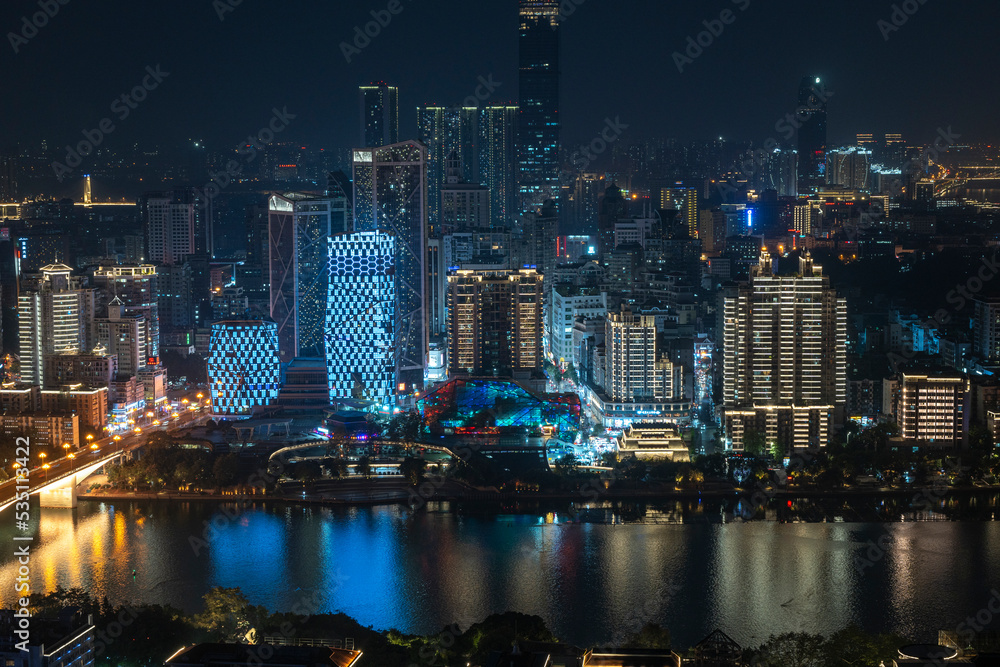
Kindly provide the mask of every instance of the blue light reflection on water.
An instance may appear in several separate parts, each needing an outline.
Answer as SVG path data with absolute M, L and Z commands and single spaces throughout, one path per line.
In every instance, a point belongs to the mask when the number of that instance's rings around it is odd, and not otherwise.
M 136 503 L 83 504 L 76 510 L 34 510 L 32 522 L 37 527 L 32 562 L 32 584 L 36 590 L 81 586 L 113 601 L 142 600 L 196 610 L 201 595 L 212 586 L 239 586 L 254 604 L 285 611 L 317 592 L 322 611 L 343 611 L 369 626 L 430 634 L 455 621 L 464 627 L 494 612 L 512 609 L 542 616 L 562 639 L 590 645 L 629 633 L 651 620 L 669 627 L 679 646 L 690 645 L 718 626 L 745 644 L 759 643 L 774 631 L 832 632 L 853 621 L 874 630 L 893 630 L 927 642 L 983 607 L 1000 578 L 1000 522 L 782 524 L 771 522 L 669 525 L 554 522 L 566 515 L 465 516 L 444 511 L 414 513 L 399 507 L 332 509 L 267 505 L 221 513 L 215 504 Z M 17 565 L 9 552 L 0 559 L 0 601 L 11 604 Z M 888 549 L 860 571 L 856 564 L 887 531 L 891 538 Z M 0 521 L 0 539 L 10 540 L 14 530 Z M 192 544 L 205 535 L 209 543 L 196 554 Z

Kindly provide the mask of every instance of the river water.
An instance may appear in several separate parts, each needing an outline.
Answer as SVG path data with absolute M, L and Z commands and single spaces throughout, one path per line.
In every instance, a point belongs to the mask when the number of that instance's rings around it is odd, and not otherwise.
M 986 606 L 1000 582 L 1000 521 L 826 522 L 732 521 L 732 514 L 646 507 L 591 510 L 569 515 L 542 511 L 513 514 L 439 506 L 420 511 L 395 506 L 333 509 L 271 503 L 240 507 L 195 502 L 87 502 L 74 510 L 34 509 L 31 584 L 35 592 L 79 586 L 115 602 L 137 601 L 167 603 L 192 612 L 198 610 L 201 596 L 212 586 L 240 587 L 253 603 L 283 611 L 318 592 L 324 611 L 341 611 L 372 627 L 430 634 L 455 621 L 464 628 L 492 613 L 511 610 L 542 616 L 559 638 L 586 646 L 616 641 L 650 621 L 670 628 L 676 646 L 689 646 L 719 627 L 743 645 L 758 645 L 774 632 L 799 631 L 830 633 L 852 622 L 870 630 L 891 630 L 921 641 L 935 640 L 939 629 L 951 629 Z M 12 604 L 17 567 L 11 546 L 0 560 L 0 602 Z M 0 514 L 0 539 L 13 546 L 14 516 Z

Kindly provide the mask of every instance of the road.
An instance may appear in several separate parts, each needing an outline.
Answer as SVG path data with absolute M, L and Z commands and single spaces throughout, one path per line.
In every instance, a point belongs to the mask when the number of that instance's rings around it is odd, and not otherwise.
M 145 445 L 147 434 L 153 430 L 145 430 L 141 433 L 132 432 L 121 436 L 119 440 L 115 440 L 111 437 L 96 439 L 84 447 L 70 452 L 72 458 L 65 456 L 33 467 L 28 476 L 31 494 L 40 487 L 45 486 L 50 479 L 57 479 L 77 470 L 94 464 L 94 462 L 119 452 L 126 453 Z M 210 416 L 207 412 L 189 410 L 175 418 L 168 419 L 166 424 L 152 429 L 170 432 L 190 427 Z M 15 496 L 16 476 L 0 484 L 0 506 L 8 502 Z M 13 475 L 16 471 L 12 470 L 8 472 Z M 31 460 L 38 458 L 32 455 Z

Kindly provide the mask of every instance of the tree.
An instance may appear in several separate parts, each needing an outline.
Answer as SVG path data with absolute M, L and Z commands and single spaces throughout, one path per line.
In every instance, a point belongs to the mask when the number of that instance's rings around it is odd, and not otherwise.
M 237 477 L 239 466 L 238 454 L 227 454 L 217 458 L 212 467 L 212 472 L 213 480 L 218 488 L 228 486 L 234 483 Z
M 367 456 L 362 456 L 358 461 L 356 468 L 357 473 L 366 479 L 370 478 L 372 474 L 372 469 L 369 457 Z
M 319 463 L 312 461 L 303 461 L 296 464 L 293 473 L 294 478 L 300 481 L 308 483 L 320 479 L 322 475 L 322 469 Z
M 575 454 L 569 453 L 558 459 L 555 465 L 555 472 L 561 475 L 566 476 L 576 473 L 579 461 Z
M 205 607 L 204 611 L 194 617 L 195 625 L 212 634 L 217 641 L 228 642 L 241 642 L 249 630 L 259 624 L 266 612 L 263 608 L 253 607 L 239 588 L 214 587 L 203 596 Z
M 780 461 L 784 456 L 785 452 L 783 447 L 775 440 L 770 443 L 769 451 L 771 455 L 775 460 Z
M 669 650 L 671 647 L 671 638 L 669 630 L 661 627 L 660 625 L 653 623 L 648 623 L 636 633 L 630 636 L 624 644 L 624 648 L 639 649 L 654 649 Z
M 777 636 L 772 635 L 766 643 L 760 647 L 755 656 L 754 663 L 760 667 L 826 667 L 826 642 L 822 636 L 805 633 L 785 633 Z
M 744 450 L 748 453 L 759 456 L 765 453 L 767 446 L 765 436 L 756 430 L 750 429 L 745 432 L 744 437 Z
M 332 457 L 324 459 L 323 466 L 327 471 L 331 478 L 338 479 L 345 477 L 347 474 L 347 464 L 345 460 L 341 458 L 334 458 Z
M 405 457 L 400 466 L 400 473 L 407 479 L 410 484 L 416 486 L 423 480 L 427 465 L 425 460 L 411 457 Z

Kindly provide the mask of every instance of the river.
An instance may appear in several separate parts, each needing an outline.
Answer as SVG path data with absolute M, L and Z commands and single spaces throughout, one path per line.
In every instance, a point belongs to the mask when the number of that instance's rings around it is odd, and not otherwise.
M 271 503 L 240 507 L 196 502 L 86 502 L 74 510 L 32 509 L 31 585 L 36 592 L 78 586 L 117 602 L 136 601 L 165 603 L 196 612 L 202 595 L 213 586 L 240 587 L 253 603 L 283 611 L 320 590 L 323 610 L 343 612 L 374 628 L 430 634 L 455 621 L 464 628 L 494 612 L 513 610 L 541 616 L 561 639 L 587 646 L 616 641 L 650 621 L 670 628 L 676 646 L 690 646 L 718 627 L 744 645 L 758 645 L 772 633 L 795 631 L 830 633 L 852 622 L 870 630 L 891 630 L 921 641 L 935 640 L 939 629 L 952 629 L 985 606 L 1000 583 L 1000 521 L 817 522 L 735 521 L 711 511 L 707 520 L 697 520 L 699 511 L 594 510 L 572 515 L 544 512 L 505 514 L 435 506 L 419 512 L 396 506 L 333 509 Z M 0 602 L 12 604 L 17 567 L 11 546 L 0 561 Z M 13 546 L 14 516 L 0 514 L 0 538 Z

